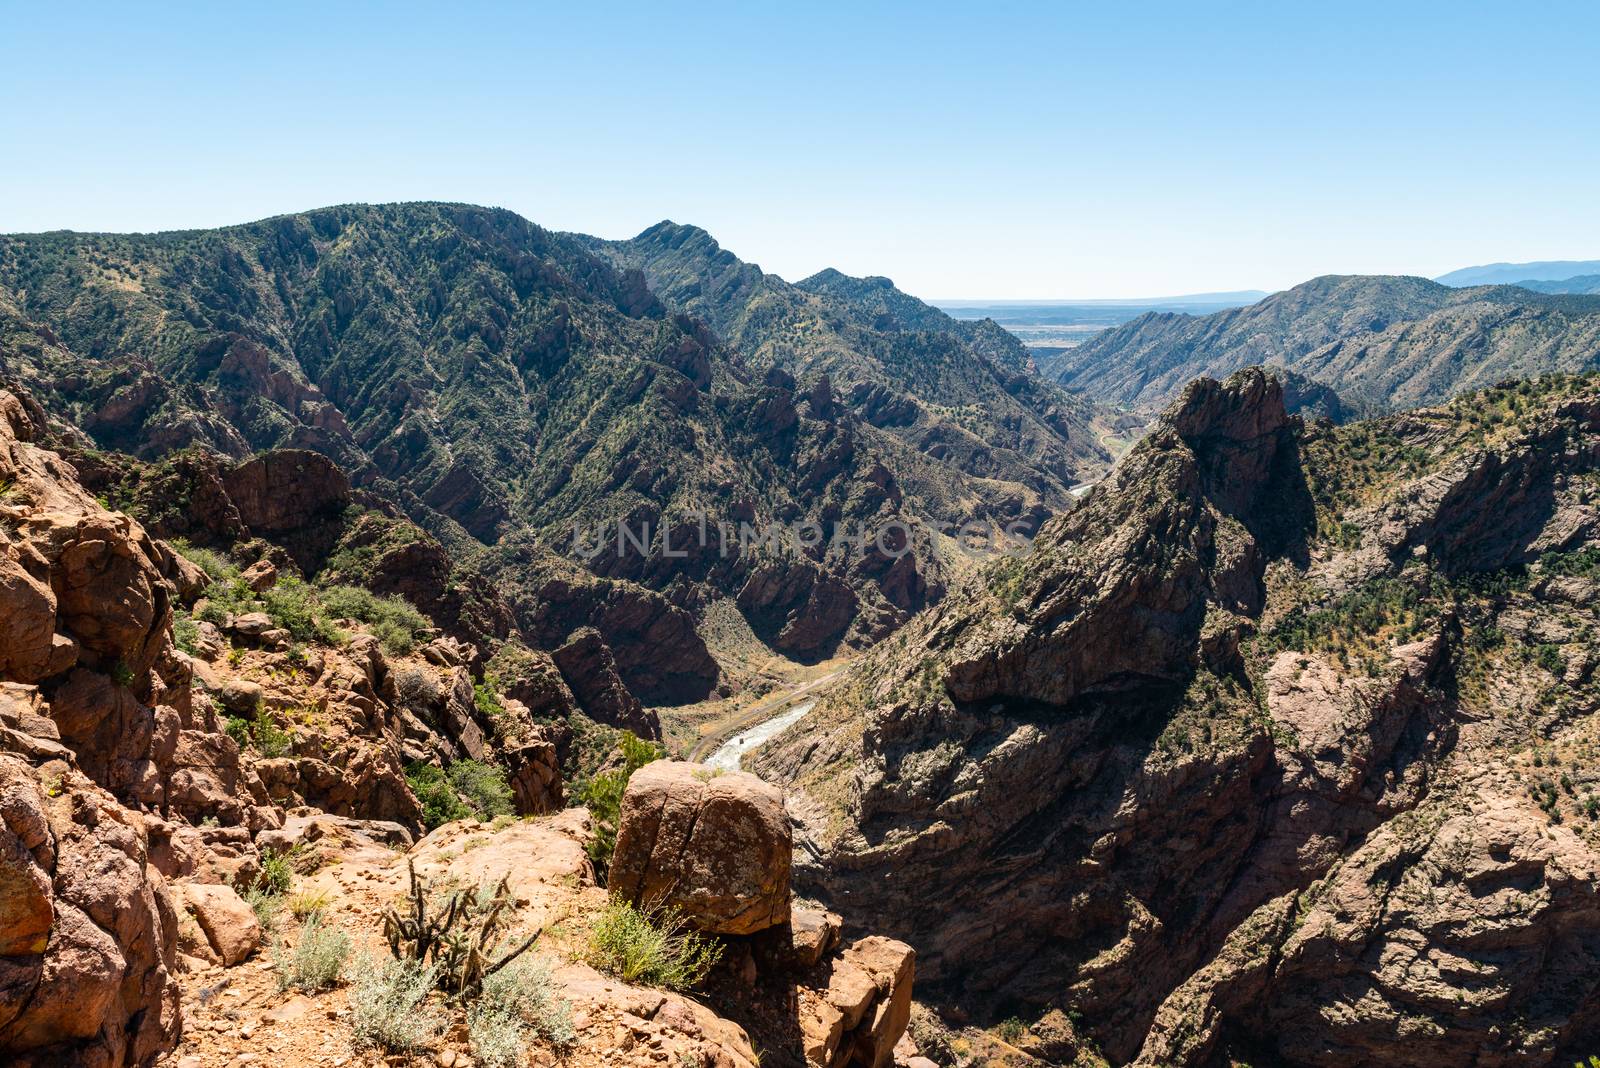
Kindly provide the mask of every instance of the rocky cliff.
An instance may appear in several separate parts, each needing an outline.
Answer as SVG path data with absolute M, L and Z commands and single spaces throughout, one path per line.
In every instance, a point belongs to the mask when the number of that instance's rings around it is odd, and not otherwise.
M 815 856 L 796 878 L 919 952 L 919 982 L 957 1018 L 1034 1020 L 1027 1042 L 1062 1060 L 1094 1048 L 1114 1063 L 1343 1065 L 1567 1063 L 1592 1051 L 1600 996 L 1596 781 L 1585 757 L 1600 704 L 1592 645 L 1600 513 L 1600 399 L 1594 379 L 1552 377 L 1470 396 L 1448 407 L 1339 429 L 1286 416 L 1279 383 L 1254 370 L 1192 385 L 1081 509 L 1048 525 L 1030 557 L 997 563 L 871 655 L 802 725 L 756 755 L 756 768 L 799 785 Z

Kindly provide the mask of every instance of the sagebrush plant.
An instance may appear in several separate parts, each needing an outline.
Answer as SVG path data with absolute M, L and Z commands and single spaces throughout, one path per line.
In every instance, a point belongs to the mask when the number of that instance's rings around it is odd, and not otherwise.
M 427 1002 L 436 984 L 436 970 L 415 960 L 379 959 L 367 956 L 359 959 L 356 976 L 349 993 L 353 1039 L 357 1048 L 376 1048 L 392 1054 L 408 1054 L 425 1046 L 445 1028 L 447 1021 L 443 1012 Z
M 293 989 L 312 993 L 331 988 L 337 983 L 351 951 L 351 937 L 342 929 L 325 924 L 320 914 L 312 914 L 302 925 L 298 939 L 292 948 L 280 944 L 274 954 L 279 990 Z
M 614 851 L 622 796 L 631 775 L 641 767 L 662 757 L 665 753 L 659 746 L 639 738 L 631 732 L 623 731 L 618 740 L 618 747 L 623 758 L 623 765 L 619 768 L 597 774 L 579 786 L 576 792 L 581 803 L 589 809 L 594 831 L 585 847 L 601 885 L 605 885 Z
M 591 930 L 589 960 L 593 966 L 625 980 L 677 990 L 687 990 L 697 985 L 720 959 L 723 949 L 721 942 L 690 929 L 679 912 L 667 909 L 643 909 L 629 902 L 613 899 L 606 906 Z
M 557 994 L 548 965 L 537 959 L 525 959 L 485 979 L 480 994 L 467 1011 L 468 1034 L 474 1056 L 486 1068 L 516 1068 L 523 1064 L 529 1033 L 536 1034 L 558 1049 L 570 1047 L 576 1040 L 570 1005 Z

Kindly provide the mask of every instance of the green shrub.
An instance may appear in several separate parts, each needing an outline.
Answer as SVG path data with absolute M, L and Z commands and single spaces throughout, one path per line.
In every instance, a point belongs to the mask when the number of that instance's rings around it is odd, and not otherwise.
M 419 762 L 408 766 L 405 773 L 407 781 L 423 807 L 423 822 L 430 830 L 445 823 L 465 819 L 489 820 L 512 812 L 511 792 L 504 771 L 496 766 L 470 760 L 453 763 L 448 770 Z
M 676 990 L 685 990 L 696 986 L 717 962 L 722 952 L 721 944 L 688 928 L 679 914 L 666 910 L 645 911 L 625 901 L 611 900 L 598 918 L 591 934 L 589 955 L 591 964 L 624 980 Z
M 622 767 L 598 774 L 579 786 L 576 792 L 580 801 L 589 809 L 594 830 L 586 849 L 603 886 L 614 851 L 622 795 L 633 772 L 664 755 L 661 748 L 624 730 L 618 740 L 624 762 Z
M 342 929 L 325 926 L 320 915 L 311 915 L 302 926 L 299 939 L 292 949 L 280 946 L 274 956 L 280 991 L 292 989 L 308 992 L 315 992 L 330 988 L 337 983 L 351 949 L 351 937 Z
M 471 760 L 463 760 L 452 764 L 447 773 L 450 784 L 463 797 L 478 819 L 487 821 L 513 811 L 511 792 L 505 773 L 500 767 Z
M 198 614 L 198 619 L 220 626 L 225 625 L 230 615 L 237 615 L 256 610 L 256 597 L 246 584 L 236 578 L 212 581 L 205 590 L 203 595 L 205 603 Z
M 449 822 L 470 818 L 473 812 L 459 797 L 442 768 L 429 764 L 415 763 L 408 766 L 405 772 L 406 780 L 422 805 L 424 825 L 430 830 Z
M 174 642 L 178 649 L 191 656 L 199 654 L 200 633 L 197 624 L 188 611 L 178 607 L 174 613 L 173 632 Z
M 239 573 L 239 568 L 232 561 L 222 554 L 212 550 L 194 546 L 184 539 L 176 538 L 169 542 L 173 549 L 186 559 L 200 568 L 211 582 L 226 582 L 236 577 Z
M 315 589 L 294 576 L 281 576 L 274 585 L 261 594 L 265 610 L 276 626 L 287 630 L 294 639 L 301 641 L 317 640 L 330 645 L 341 644 L 348 639 L 324 614 L 324 607 Z
M 281 895 L 288 892 L 292 885 L 294 872 L 289 854 L 278 852 L 269 848 L 262 851 L 261 870 L 255 882 L 256 887 L 266 893 L 273 895 Z
M 1026 1027 L 1018 1017 L 1013 1016 L 1004 1020 L 996 1026 L 996 1033 L 1003 1041 L 1013 1045 L 1022 1040 L 1026 1032 Z
M 413 960 L 386 959 L 381 961 L 368 957 L 362 960 L 349 995 L 353 1036 L 356 1048 L 376 1048 L 392 1054 L 408 1054 L 423 1047 L 444 1030 L 446 1019 L 437 1008 L 427 1003 L 435 984 L 435 970 Z
M 409 654 L 430 628 L 430 622 L 413 606 L 398 596 L 379 596 L 359 587 L 336 585 L 321 589 L 319 596 L 325 611 L 338 618 L 353 619 L 368 625 L 388 653 L 398 656 Z
M 253 724 L 253 737 L 257 749 L 265 758 L 275 758 L 289 753 L 292 748 L 292 735 L 279 726 L 272 714 L 263 711 Z
M 258 885 L 249 889 L 244 896 L 244 900 L 251 908 L 262 930 L 263 940 L 268 944 L 275 944 L 280 927 L 283 908 L 283 900 L 281 895 L 271 893 Z
M 251 742 L 251 735 L 250 722 L 242 717 L 228 716 L 225 721 L 225 733 L 236 742 L 241 749 L 247 747 Z

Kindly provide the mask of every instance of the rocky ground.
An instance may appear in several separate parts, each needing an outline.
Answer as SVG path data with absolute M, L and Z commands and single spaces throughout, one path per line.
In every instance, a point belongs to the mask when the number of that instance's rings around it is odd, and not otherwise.
M 505 1066 L 543 1061 L 748 1068 L 758 1062 L 887 1065 L 910 1016 L 913 951 L 886 938 L 841 938 L 839 917 L 790 903 L 790 823 L 781 791 L 750 776 L 661 761 L 646 766 L 674 773 L 646 795 L 628 789 L 614 732 L 583 726 L 557 657 L 522 649 L 495 655 L 445 635 L 412 608 L 348 586 L 307 584 L 291 550 L 298 527 L 262 520 L 264 504 L 317 515 L 317 506 L 243 488 L 223 498 L 285 541 L 256 540 L 254 563 L 164 542 L 86 492 L 76 469 L 34 440 L 43 420 L 22 399 L 0 391 L 3 637 L 0 643 L 0 1055 L 23 1068 L 55 1066 L 431 1063 Z M 522 1022 L 498 1048 L 485 1044 L 488 978 L 474 979 L 451 1000 L 436 992 L 393 1018 L 439 1016 L 439 1026 L 409 1045 L 372 1030 L 366 985 L 403 946 L 387 933 L 405 912 L 414 869 L 430 916 L 459 891 L 455 952 L 486 967 L 532 933 L 540 934 L 513 986 L 542 1000 L 502 1011 Z M 605 827 L 565 801 L 564 768 L 615 784 Z M 670 963 L 697 946 L 701 965 L 670 972 L 628 964 L 651 947 Z M 606 868 L 639 875 L 633 892 L 601 888 Z M 604 945 L 599 931 L 623 904 L 635 909 Z M 678 935 L 664 926 L 666 906 L 685 919 Z M 636 740 L 643 762 L 660 752 Z

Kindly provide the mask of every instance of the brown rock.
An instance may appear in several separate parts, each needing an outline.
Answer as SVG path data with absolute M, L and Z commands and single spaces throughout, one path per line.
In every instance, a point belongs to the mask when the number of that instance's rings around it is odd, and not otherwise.
M 261 945 L 262 932 L 253 912 L 232 887 L 220 885 L 186 884 L 182 889 L 185 906 L 204 932 L 211 948 L 225 966 L 231 966 L 242 962 Z
M 543 815 L 560 809 L 564 802 L 559 760 L 555 743 L 539 740 L 505 751 L 505 760 L 517 815 Z
M 0 909 L 5 912 L 0 960 L 0 1063 L 36 1068 L 73 1064 L 114 1065 L 147 1063 L 175 1044 L 178 1035 L 177 986 L 170 973 L 175 961 L 176 926 L 163 878 L 144 862 L 149 844 L 137 822 L 107 793 L 59 760 L 35 770 L 12 756 L 0 755 Z M 39 929 L 49 909 L 47 942 Z
M 781 789 L 744 772 L 720 773 L 703 765 L 659 760 L 634 772 L 622 799 L 618 835 L 609 884 L 614 894 L 643 905 L 679 908 L 688 922 L 704 931 L 727 934 L 750 934 L 789 920 L 792 835 Z
M 880 1068 L 892 1062 L 896 1044 L 900 1042 L 910 1018 L 915 954 L 907 944 L 875 935 L 861 940 L 846 948 L 833 963 L 826 987 L 817 998 L 806 997 L 800 1021 L 807 1060 L 821 1068 L 837 1068 L 852 1064 L 868 1068 Z
M 261 559 L 243 570 L 240 575 L 240 579 L 253 591 L 259 593 L 271 588 L 277 581 L 278 572 L 276 566 L 269 560 Z

